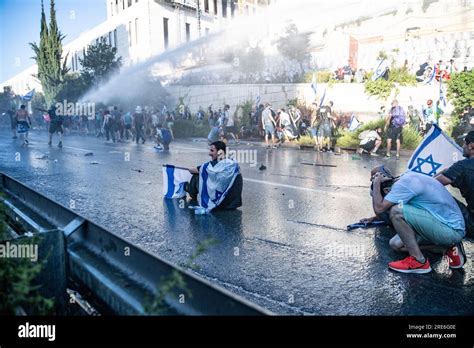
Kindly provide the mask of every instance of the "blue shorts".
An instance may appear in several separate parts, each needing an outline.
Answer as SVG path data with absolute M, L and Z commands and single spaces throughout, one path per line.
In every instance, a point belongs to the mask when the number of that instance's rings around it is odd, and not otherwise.
M 409 204 L 404 204 L 402 210 L 405 221 L 413 228 L 416 233 L 417 241 L 421 244 L 433 244 L 448 247 L 452 246 L 460 242 L 465 235 L 465 231 L 461 230 L 456 230 L 441 222 L 428 211 L 427 210 L 415 207 Z
M 265 135 L 269 135 L 272 136 L 275 132 L 275 130 L 273 125 L 265 125 L 264 129 L 265 133 Z
M 313 127 L 309 128 L 309 129 L 311 133 L 312 137 L 317 137 L 318 129 L 317 127 Z
M 318 128 L 318 136 L 321 137 L 327 138 L 331 137 L 331 125 L 329 122 L 325 122 L 321 124 L 320 124 Z

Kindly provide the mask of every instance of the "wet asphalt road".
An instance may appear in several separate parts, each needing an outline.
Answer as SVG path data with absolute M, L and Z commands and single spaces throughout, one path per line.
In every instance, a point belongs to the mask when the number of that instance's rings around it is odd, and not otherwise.
M 369 186 L 369 169 L 382 162 L 398 174 L 404 170 L 408 157 L 401 160 L 365 157 L 361 161 L 352 156 L 287 149 L 267 150 L 263 147 L 245 144 L 231 149 L 256 151 L 258 163 L 240 163 L 244 180 L 243 207 L 236 211 L 216 212 L 207 216 L 195 216 L 191 210 L 181 208 L 179 202 L 162 199 L 162 163 L 188 167 L 203 163 L 208 159 L 206 142 L 180 141 L 172 143 L 170 153 L 160 153 L 154 150 L 150 142 L 138 146 L 133 143 L 109 143 L 93 137 L 66 136 L 63 149 L 47 146 L 47 133 L 30 133 L 31 145 L 23 148 L 19 139 L 15 141 L 6 130 L 0 130 L 0 170 L 66 206 L 74 199 L 76 211 L 135 244 L 176 264 L 184 265 L 201 242 L 212 240 L 212 244 L 195 261 L 197 274 L 278 314 L 357 315 L 474 315 L 474 283 L 473 242 L 465 241 L 468 262 L 463 270 L 451 271 L 442 256 L 428 253 L 434 271 L 426 275 L 406 275 L 388 271 L 387 262 L 405 257 L 389 249 L 388 242 L 395 232 L 387 228 L 346 231 L 346 226 L 372 214 Z M 336 165 L 337 167 L 302 166 L 302 162 Z M 268 168 L 262 171 L 258 169 L 262 162 Z M 93 157 L 84 155 L 93 151 Z

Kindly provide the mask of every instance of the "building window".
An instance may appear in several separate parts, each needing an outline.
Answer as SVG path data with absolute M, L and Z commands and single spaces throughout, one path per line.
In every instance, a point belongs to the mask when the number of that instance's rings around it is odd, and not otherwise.
M 138 44 L 138 18 L 136 18 L 135 21 L 135 43 Z
M 190 24 L 188 23 L 186 23 L 186 42 L 189 42 L 191 38 L 190 35 Z
M 214 14 L 217 15 L 218 15 L 218 11 L 217 6 L 218 1 L 216 0 L 213 1 L 214 10 Z
M 86 51 L 84 46 L 83 51 L 83 59 L 84 59 L 86 55 Z
M 114 32 L 114 47 L 117 47 L 117 29 L 115 29 Z
M 129 21 L 128 26 L 128 33 L 129 45 L 131 48 L 132 44 L 132 23 L 133 22 Z
M 132 4 L 132 0 L 128 0 L 128 6 L 129 8 Z
M 168 23 L 169 19 L 167 18 L 163 18 L 163 26 L 164 42 L 164 46 L 166 50 L 168 47 L 169 42 L 168 33 Z
M 117 15 L 118 11 L 118 0 L 115 0 L 115 12 Z
M 113 45 L 112 40 L 112 32 L 110 32 L 108 33 L 108 37 L 109 45 L 113 46 L 111 45 Z
M 78 57 L 77 52 L 75 53 L 75 57 L 76 63 L 75 61 L 76 66 L 76 70 L 79 70 Z
M 209 0 L 204 0 L 204 11 L 207 13 L 209 13 Z
M 125 1 L 127 0 L 121 0 L 122 2 L 122 7 L 124 11 L 125 9 Z
M 222 0 L 222 15 L 225 19 L 227 16 L 227 0 Z
M 74 56 L 72 56 L 71 59 L 72 70 L 75 71 L 75 63 Z
M 111 16 L 113 16 L 114 12 L 113 0 L 112 2 L 111 0 L 110 5 Z

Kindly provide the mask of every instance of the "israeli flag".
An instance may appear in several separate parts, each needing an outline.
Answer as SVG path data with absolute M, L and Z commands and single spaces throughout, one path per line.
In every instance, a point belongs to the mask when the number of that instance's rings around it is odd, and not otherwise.
M 316 96 L 317 93 L 317 83 L 316 72 L 313 71 L 311 86 L 311 87 L 314 92 Z
M 184 190 L 184 184 L 192 179 L 192 174 L 187 169 L 183 168 L 176 167 L 172 165 L 163 165 L 163 191 L 164 197 L 170 199 L 177 198 L 181 198 L 186 196 L 186 192 Z
M 208 162 L 200 167 L 199 194 L 198 201 L 201 207 L 211 210 L 218 206 L 226 197 L 229 191 L 233 185 L 237 176 L 240 172 L 240 168 L 237 162 L 231 159 L 227 158 L 220 161 L 213 166 Z
M 408 164 L 408 170 L 424 174 L 430 176 L 434 176 L 463 158 L 463 150 L 435 124 L 433 124 L 430 130 L 413 154 Z
M 374 81 L 378 79 L 384 75 L 389 66 L 387 61 L 384 59 L 382 59 L 379 63 L 377 67 L 372 76 L 372 81 Z
M 432 73 L 430 77 L 425 81 L 423 82 L 428 85 L 433 81 L 433 80 L 436 74 L 436 65 L 435 65 L 432 70 Z
M 443 101 L 443 105 L 445 108 L 447 103 L 444 95 L 444 90 L 442 82 L 442 78 L 440 76 L 440 83 L 439 98 L 442 103 Z
M 26 101 L 31 101 L 35 93 L 35 89 L 33 89 L 30 91 L 21 98 Z
M 359 121 L 355 115 L 354 112 L 351 116 L 351 118 L 349 124 L 349 130 L 350 132 L 354 131 L 360 126 L 360 122 Z

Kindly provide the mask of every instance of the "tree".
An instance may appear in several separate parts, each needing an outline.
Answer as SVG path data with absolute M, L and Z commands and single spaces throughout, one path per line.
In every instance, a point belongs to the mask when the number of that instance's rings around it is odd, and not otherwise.
M 117 49 L 106 43 L 106 40 L 100 40 L 97 44 L 89 46 L 86 54 L 84 58 L 79 60 L 82 66 L 81 74 L 86 82 L 93 86 L 103 82 L 112 74 L 119 71 L 121 64 L 121 57 L 116 58 Z
M 3 93 L 0 93 L 0 113 L 6 112 L 7 110 L 11 110 L 11 108 L 16 106 L 14 94 L 13 93 L 10 86 L 5 86 L 3 90 Z
M 263 50 L 259 47 L 251 47 L 249 46 L 243 50 L 238 52 L 235 58 L 239 59 L 237 67 L 241 72 L 246 73 L 257 73 L 263 70 L 265 64 L 264 59 L 264 55 Z
M 451 101 L 455 108 L 454 113 L 458 115 L 461 115 L 465 107 L 474 106 L 474 71 L 472 70 L 469 72 L 464 72 L 453 74 L 451 80 L 448 81 L 448 90 L 447 95 L 449 100 Z
M 277 40 L 277 47 L 280 53 L 285 57 L 291 60 L 295 61 L 299 64 L 302 75 L 304 72 L 303 63 L 309 59 L 310 49 L 310 38 L 311 32 L 299 32 L 297 27 L 295 24 L 291 24 L 286 27 L 285 31 L 285 35 L 281 37 Z
M 76 102 L 86 93 L 89 88 L 89 84 L 84 78 L 83 76 L 77 73 L 72 73 L 66 75 L 57 96 L 57 100 L 67 100 L 67 102 Z
M 67 62 L 67 54 L 63 61 L 62 52 L 62 41 L 65 36 L 59 30 L 57 24 L 54 0 L 50 1 L 50 24 L 48 28 L 44 11 L 43 0 L 41 4 L 41 21 L 40 42 L 38 46 L 36 43 L 29 43 L 35 54 L 33 58 L 36 62 L 38 66 L 38 73 L 37 77 L 40 81 L 45 95 L 46 102 L 50 104 L 56 99 L 59 92 L 65 76 L 69 70 L 66 66 Z

